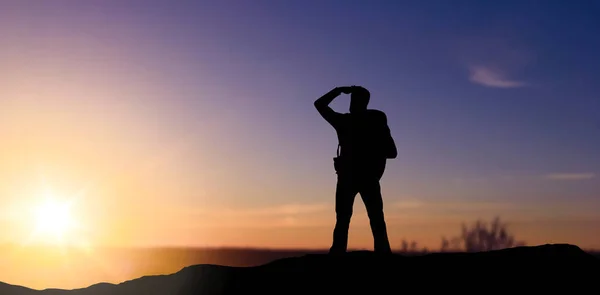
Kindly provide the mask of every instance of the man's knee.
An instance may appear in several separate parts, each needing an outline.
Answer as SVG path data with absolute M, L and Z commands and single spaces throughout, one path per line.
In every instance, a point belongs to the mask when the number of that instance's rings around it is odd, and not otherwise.
M 345 210 L 347 211 L 336 212 L 336 219 L 337 223 L 345 224 L 349 224 L 351 219 L 352 213 L 351 209 L 350 211 Z
M 371 220 L 384 219 L 383 204 L 382 198 L 378 195 L 372 195 L 365 198 L 365 205 L 367 213 L 367 214 Z
M 367 214 L 370 220 L 382 220 L 384 219 L 384 215 L 383 208 L 371 208 L 367 209 Z
M 373 192 L 365 193 L 365 197 L 363 198 L 367 212 L 369 216 L 374 216 L 383 215 L 383 200 L 381 194 L 376 191 L 371 191 Z
M 335 211 L 338 216 L 351 216 L 353 213 L 353 199 L 354 199 L 351 195 L 347 194 L 343 194 L 345 195 L 340 195 L 336 197 Z

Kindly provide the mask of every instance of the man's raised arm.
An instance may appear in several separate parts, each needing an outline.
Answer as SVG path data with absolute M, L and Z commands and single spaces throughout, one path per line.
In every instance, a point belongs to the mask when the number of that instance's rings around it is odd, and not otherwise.
M 323 118 L 328 122 L 334 126 L 336 122 L 341 115 L 333 110 L 329 105 L 336 97 L 343 93 L 349 93 L 350 87 L 336 87 L 316 100 L 314 104 L 316 108 Z

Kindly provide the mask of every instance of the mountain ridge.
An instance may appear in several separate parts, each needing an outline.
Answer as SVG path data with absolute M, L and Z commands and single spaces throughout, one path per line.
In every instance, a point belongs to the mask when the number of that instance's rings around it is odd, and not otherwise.
M 336 293 L 351 292 L 357 289 L 365 289 L 371 294 L 397 293 L 401 289 L 418 287 L 422 290 L 440 288 L 468 291 L 469 284 L 484 284 L 510 288 L 534 287 L 539 290 L 546 286 L 550 290 L 563 286 L 594 287 L 594 278 L 600 276 L 600 260 L 576 246 L 568 244 L 548 244 L 537 246 L 528 246 L 474 253 L 434 253 L 415 256 L 385 255 L 363 250 L 349 252 L 343 255 L 311 254 L 280 259 L 262 265 L 250 267 L 239 267 L 205 264 L 187 266 L 172 274 L 144 276 L 117 284 L 100 283 L 84 288 L 70 290 L 58 289 L 35 290 L 24 287 L 0 283 L 0 295 L 89 295 L 112 294 L 116 295 L 137 294 L 239 294 L 253 292 L 273 294 Z M 425 283 L 434 280 L 435 284 Z M 471 286 L 474 291 L 478 288 Z

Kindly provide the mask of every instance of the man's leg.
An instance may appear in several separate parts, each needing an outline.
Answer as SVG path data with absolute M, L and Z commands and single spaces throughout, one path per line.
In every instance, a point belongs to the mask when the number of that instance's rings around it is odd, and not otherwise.
M 366 208 L 370 222 L 370 224 L 374 239 L 374 249 L 376 252 L 391 253 L 391 250 L 388 238 L 385 220 L 383 210 L 383 202 L 381 192 L 380 183 L 378 178 L 367 178 L 361 182 L 361 186 L 360 193 Z
M 336 187 L 335 207 L 336 215 L 336 222 L 333 234 L 333 242 L 329 253 L 345 253 L 347 249 L 348 237 L 348 232 L 351 218 L 353 211 L 353 207 L 354 199 L 357 193 L 357 191 L 350 178 L 338 175 L 338 179 Z

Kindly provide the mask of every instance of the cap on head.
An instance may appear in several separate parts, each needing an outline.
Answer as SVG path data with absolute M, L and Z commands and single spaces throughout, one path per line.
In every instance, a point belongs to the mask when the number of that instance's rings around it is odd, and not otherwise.
M 350 107 L 350 112 L 353 113 L 363 111 L 367 109 L 368 104 L 370 100 L 370 92 L 365 88 L 361 86 L 352 86 L 351 98 Z

